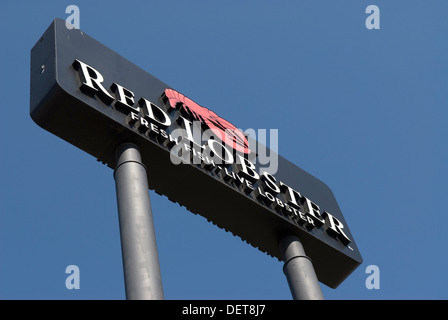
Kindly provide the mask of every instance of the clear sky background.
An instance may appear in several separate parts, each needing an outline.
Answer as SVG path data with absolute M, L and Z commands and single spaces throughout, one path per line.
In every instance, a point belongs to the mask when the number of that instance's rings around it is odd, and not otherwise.
M 325 299 L 448 299 L 447 213 L 448 109 L 448 0 L 385 0 L 245 1 L 9 1 L 2 1 L 0 12 L 1 45 L 0 116 L 0 299 L 125 299 L 113 171 L 82 151 L 38 127 L 29 117 L 29 84 L 30 50 L 55 17 L 66 19 L 65 7 L 74 3 L 80 8 L 80 26 L 83 31 L 158 78 L 243 129 L 279 129 L 279 153 L 326 183 L 332 189 L 364 259 L 363 264 L 335 290 L 321 284 Z M 283 264 L 163 197 L 151 192 L 165 299 L 290 299 L 291 295 L 282 271 Z M 67 290 L 65 268 L 73 264 L 80 268 L 80 290 Z M 365 25 L 367 5 L 380 7 L 380 30 L 368 30 Z M 365 285 L 368 265 L 378 265 L 380 272 L 380 290 L 368 290 Z

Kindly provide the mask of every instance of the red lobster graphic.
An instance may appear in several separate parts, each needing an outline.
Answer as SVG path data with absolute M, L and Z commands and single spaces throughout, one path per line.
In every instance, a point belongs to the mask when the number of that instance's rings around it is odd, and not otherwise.
M 249 144 L 247 139 L 241 131 L 239 130 L 232 124 L 226 120 L 220 117 L 215 113 L 206 108 L 201 106 L 187 97 L 173 89 L 165 89 L 161 99 L 166 103 L 168 99 L 170 108 L 179 109 L 182 113 L 194 121 L 200 121 L 203 127 L 203 128 L 212 130 L 213 134 L 230 147 L 237 151 L 248 155 L 251 151 L 248 147 Z

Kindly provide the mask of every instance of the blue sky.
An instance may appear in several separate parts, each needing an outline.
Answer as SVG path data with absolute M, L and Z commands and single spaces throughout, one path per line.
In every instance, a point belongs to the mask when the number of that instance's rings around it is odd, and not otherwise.
M 447 192 L 448 46 L 448 3 L 444 0 L 416 1 L 349 0 L 341 1 L 131 1 L 5 1 L 0 12 L 2 74 L 0 139 L 2 176 L 0 186 L 0 299 L 125 299 L 113 171 L 90 156 L 37 126 L 29 117 L 29 84 L 30 50 L 55 17 L 66 19 L 65 7 L 74 3 L 80 8 L 80 26 L 83 31 L 158 78 L 243 129 L 279 129 L 279 153 L 326 183 L 333 191 L 364 259 L 363 264 L 335 290 L 321 285 L 325 299 L 446 299 L 448 258 L 445 253 L 447 216 L 445 205 Z M 165 299 L 291 299 L 282 268 L 283 264 L 163 197 L 151 192 Z M 380 8 L 380 30 L 367 30 L 365 8 L 372 3 Z M 65 268 L 73 264 L 80 268 L 80 290 L 67 290 Z M 380 272 L 380 290 L 368 290 L 365 285 L 368 265 L 378 265 Z

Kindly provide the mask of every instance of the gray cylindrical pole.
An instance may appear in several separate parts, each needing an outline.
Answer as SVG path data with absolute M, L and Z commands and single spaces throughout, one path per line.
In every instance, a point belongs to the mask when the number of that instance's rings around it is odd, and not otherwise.
M 124 274 L 126 295 L 127 300 L 159 300 L 164 298 L 161 277 L 156 241 L 146 171 L 141 161 L 141 156 L 137 145 L 126 143 L 119 146 L 116 151 L 117 164 L 114 172 L 118 209 Z
M 301 242 L 296 236 L 288 236 L 280 241 L 280 248 L 283 256 L 284 262 L 283 270 L 288 282 L 292 296 L 294 300 L 323 300 L 324 298 L 315 272 L 310 258 L 306 255 Z

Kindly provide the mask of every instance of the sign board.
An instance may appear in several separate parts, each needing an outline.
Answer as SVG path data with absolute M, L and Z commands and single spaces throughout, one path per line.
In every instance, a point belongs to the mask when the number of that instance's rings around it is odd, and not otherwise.
M 64 20 L 56 19 L 31 50 L 31 70 L 30 115 L 39 126 L 83 150 L 111 168 L 115 168 L 115 150 L 122 142 L 133 142 L 139 146 L 147 171 L 150 188 L 185 207 L 190 211 L 201 215 L 219 227 L 231 232 L 260 250 L 281 260 L 279 242 L 284 236 L 295 235 L 300 238 L 321 282 L 333 288 L 338 286 L 362 261 L 361 255 L 333 194 L 327 185 L 279 155 L 278 168 L 275 172 L 263 170 L 257 162 L 257 153 L 252 149 L 253 142 L 230 122 L 208 108 L 200 105 L 200 99 L 188 97 L 154 77 L 78 29 L 66 29 Z M 232 104 L 238 107 L 238 100 Z

